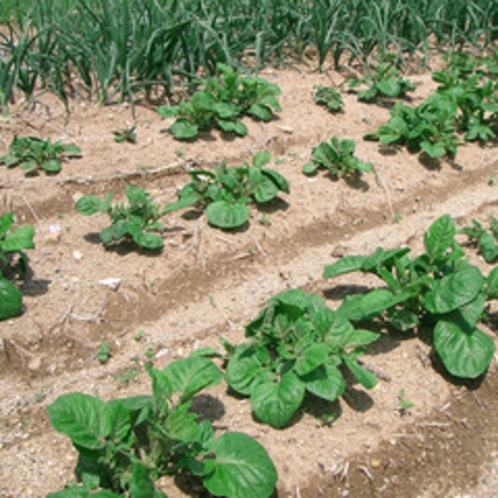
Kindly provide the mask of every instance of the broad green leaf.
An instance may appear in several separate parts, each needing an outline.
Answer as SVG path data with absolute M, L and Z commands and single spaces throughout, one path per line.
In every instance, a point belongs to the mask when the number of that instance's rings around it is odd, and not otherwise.
M 362 263 L 361 270 L 367 272 L 376 272 L 378 268 L 385 266 L 390 267 L 394 266 L 396 260 L 400 260 L 404 256 L 410 252 L 410 248 L 405 248 L 393 249 L 385 250 L 379 247 L 369 256 L 365 258 L 364 262 Z
M 377 379 L 376 375 L 362 366 L 354 359 L 349 358 L 344 355 L 343 360 L 346 365 L 351 371 L 360 383 L 363 386 L 368 389 L 374 388 L 377 383 Z
M 203 482 L 208 491 L 215 496 L 224 496 L 232 498 L 269 498 L 273 493 L 278 477 L 276 469 L 264 447 L 252 438 L 242 433 L 233 432 L 224 434 L 218 438 L 210 449 L 215 455 L 215 459 L 208 462 L 210 470 L 208 475 L 204 478 Z
M 160 117 L 165 118 L 172 118 L 177 116 L 178 110 L 178 106 L 160 106 L 157 110 L 158 113 Z
M 265 176 L 269 177 L 279 190 L 289 194 L 290 190 L 289 185 L 287 181 L 281 174 L 276 171 L 266 168 L 262 168 L 262 172 Z
M 401 92 L 401 87 L 397 80 L 393 78 L 389 78 L 388 80 L 382 81 L 377 84 L 377 87 L 380 92 L 386 96 L 394 98 L 399 96 Z
M 0 217 L 0 239 L 11 229 L 14 224 L 14 214 L 13 212 L 9 212 Z
M 334 366 L 324 365 L 302 378 L 306 385 L 306 390 L 318 397 L 333 402 L 343 394 L 345 389 L 344 381 L 341 372 Z
M 395 305 L 399 302 L 399 298 L 393 295 L 390 291 L 383 289 L 376 289 L 365 294 L 356 294 L 348 295 L 344 300 L 337 312 L 349 320 L 354 321 L 359 321 L 372 318 L 380 314 L 389 308 Z
M 166 205 L 163 211 L 164 214 L 180 209 L 186 208 L 194 205 L 203 199 L 203 196 L 198 191 L 194 183 L 190 183 L 185 185 L 180 192 L 178 201 L 170 204 Z
M 236 348 L 235 352 L 229 360 L 226 370 L 225 379 L 230 386 L 232 388 L 239 393 L 245 395 L 251 395 L 253 388 L 263 378 L 269 377 L 269 370 L 266 364 L 253 346 L 246 344 L 242 344 Z M 270 358 L 268 351 L 265 357 L 269 362 Z
M 138 462 L 133 463 L 132 471 L 129 494 L 130 492 L 130 498 L 155 498 L 155 487 L 154 483 L 151 478 L 147 469 L 144 465 Z
M 401 309 L 389 309 L 388 312 L 388 320 L 391 325 L 397 329 L 401 331 L 406 331 L 418 326 L 420 322 L 417 316 L 413 313 L 407 310 Z
M 87 195 L 82 197 L 76 202 L 75 207 L 77 211 L 85 215 L 92 215 L 99 212 L 106 212 L 106 202 L 95 196 L 91 195 Z
M 137 230 L 130 230 L 134 242 L 140 246 L 150 250 L 158 250 L 163 248 L 164 244 L 163 239 L 159 235 L 152 233 L 143 231 L 139 229 Z
M 423 297 L 422 302 L 427 311 L 434 314 L 445 314 L 457 309 L 474 300 L 484 286 L 485 280 L 479 269 L 475 266 L 466 263 L 459 267 L 457 271 L 438 280 L 434 284 L 431 290 L 426 293 Z
M 344 274 L 352 272 L 361 270 L 364 263 L 367 258 L 366 256 L 345 256 L 340 259 L 334 264 L 325 266 L 323 278 L 332 278 Z
M 4 320 L 19 315 L 22 310 L 22 304 L 23 296 L 20 290 L 8 280 L 0 277 L 0 320 Z
M 300 407 L 304 398 L 305 390 L 305 385 L 291 370 L 282 375 L 279 381 L 262 381 L 253 388 L 251 396 L 251 403 L 255 414 L 259 419 L 275 428 L 282 428 Z
M 498 266 L 497 266 L 490 272 L 487 278 L 487 299 L 498 299 Z
M 112 224 L 111 226 L 104 229 L 100 232 L 99 237 L 103 244 L 108 244 L 114 241 L 119 241 L 127 235 L 128 235 L 128 224 L 125 220 L 121 220 Z
M 101 450 L 105 448 L 107 444 L 106 439 L 111 433 L 112 429 L 112 424 L 111 409 L 100 399 L 89 395 L 78 393 L 70 393 L 61 396 L 46 408 L 51 422 L 54 428 L 58 431 L 68 436 L 74 444 L 89 450 Z
M 261 151 L 257 153 L 256 153 L 253 158 L 252 165 L 257 168 L 262 168 L 270 161 L 271 157 L 271 156 L 270 152 L 266 151 Z
M 148 419 L 152 411 L 153 407 L 152 397 L 148 395 L 140 395 L 127 398 L 115 399 L 108 401 L 109 406 L 118 405 L 128 412 L 133 426 L 137 426 L 139 425 Z
M 240 136 L 245 136 L 247 133 L 247 128 L 240 120 L 234 121 L 218 119 L 218 126 L 225 132 L 230 133 L 234 133 Z
M 379 334 L 363 329 L 356 329 L 351 326 L 350 328 L 342 333 L 330 333 L 327 337 L 327 343 L 332 346 L 344 350 L 356 348 L 370 344 L 379 338 Z
M 65 145 L 64 148 L 64 152 L 69 156 L 76 156 L 80 154 L 81 150 L 80 148 L 74 145 Z
M 271 179 L 267 177 L 263 177 L 253 192 L 254 197 L 257 202 L 261 204 L 268 202 L 274 199 L 278 194 L 278 188 L 275 184 Z
M 168 415 L 164 428 L 167 433 L 169 438 L 184 443 L 189 444 L 193 443 L 198 439 L 199 427 L 196 421 L 197 419 L 197 414 L 189 411 L 191 407 L 191 402 L 186 402 L 175 407 Z
M 316 173 L 320 166 L 316 163 L 308 163 L 302 166 L 302 172 L 307 175 L 311 175 Z
M 498 258 L 498 242 L 493 235 L 486 232 L 480 237 L 479 241 L 479 245 L 480 251 L 482 255 L 487 263 L 491 263 Z
M 198 126 L 185 119 L 179 119 L 171 126 L 170 130 L 174 137 L 179 140 L 186 140 L 191 139 L 197 137 L 199 131 Z
M 434 222 L 424 234 L 424 245 L 427 252 L 431 259 L 433 260 L 443 255 L 447 249 L 452 246 L 456 233 L 456 229 L 454 223 L 449 215 L 443 215 Z
M 61 161 L 58 159 L 51 159 L 43 162 L 42 166 L 45 171 L 49 173 L 58 173 L 61 169 Z
M 207 358 L 194 356 L 183 359 L 178 359 L 170 363 L 163 369 L 163 373 L 168 379 L 174 392 L 180 393 L 182 402 L 188 401 L 190 399 L 201 390 L 214 386 L 220 383 L 222 379 L 222 375 L 218 367 L 212 361 Z
M 268 106 L 260 104 L 253 104 L 247 111 L 247 113 L 263 121 L 270 121 L 273 116 L 273 114 L 271 110 Z
M 167 413 L 169 409 L 169 400 L 173 393 L 173 388 L 169 379 L 161 370 L 150 367 L 145 367 L 152 381 L 152 387 L 154 406 L 156 412 L 163 413 Z
M 323 339 L 328 334 L 335 336 L 339 336 L 353 329 L 353 327 L 350 322 L 339 314 L 326 307 L 325 308 L 317 310 L 313 315 L 311 319 L 312 324 L 319 336 Z
M 19 251 L 25 249 L 31 249 L 35 247 L 34 245 L 33 238 L 35 234 L 35 230 L 33 226 L 27 225 L 21 227 L 7 235 L 4 241 L 0 241 L 0 247 L 3 251 L 8 252 Z
M 236 105 L 228 103 L 222 102 L 214 104 L 213 109 L 219 118 L 223 120 L 229 120 L 239 115 L 240 114 L 240 110 Z
M 495 345 L 493 340 L 476 327 L 473 328 L 463 327 L 457 323 L 449 320 L 439 320 L 434 330 L 434 346 L 448 372 L 457 377 L 466 378 L 475 378 L 484 373 L 492 359 L 495 351 Z
M 326 360 L 331 349 L 324 343 L 313 343 L 298 354 L 297 360 L 294 366 L 294 370 L 300 377 L 308 374 L 323 364 Z
M 420 144 L 421 149 L 429 155 L 430 157 L 434 158 L 438 158 L 443 156 L 447 153 L 446 148 L 442 145 L 438 143 L 433 143 L 426 141 L 422 141 Z
M 245 204 L 235 203 L 237 204 L 232 204 L 226 201 L 218 201 L 208 205 L 206 211 L 209 223 L 214 226 L 223 229 L 234 229 L 240 227 L 249 220 L 250 214 L 249 208 Z

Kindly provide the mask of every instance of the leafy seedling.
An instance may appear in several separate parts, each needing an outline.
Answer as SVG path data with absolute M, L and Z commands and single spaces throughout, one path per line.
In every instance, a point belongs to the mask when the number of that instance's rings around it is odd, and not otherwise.
M 401 389 L 398 394 L 398 406 L 399 412 L 402 417 L 408 414 L 410 409 L 414 407 L 415 405 L 413 402 L 406 397 L 405 389 Z
M 164 118 L 177 118 L 169 130 L 177 140 L 188 140 L 196 138 L 201 131 L 209 131 L 213 128 L 217 128 L 227 133 L 243 136 L 247 135 L 247 128 L 241 120 L 243 116 L 248 115 L 258 120 L 267 121 L 272 120 L 273 112 L 282 110 L 276 97 L 281 93 L 278 86 L 262 78 L 256 77 L 244 77 L 225 64 L 217 63 L 218 75 L 206 81 L 205 88 L 194 93 L 189 101 L 184 101 L 176 106 L 162 106 L 158 108 L 159 115 Z
M 367 74 L 360 78 L 353 78 L 348 81 L 349 88 L 355 90 L 360 87 L 368 87 L 357 92 L 358 100 L 366 102 L 373 102 L 385 98 L 391 99 L 405 97 L 407 92 L 415 90 L 416 86 L 408 81 L 402 78 L 398 70 L 394 68 L 394 63 L 385 63 L 371 66 L 367 68 Z
M 41 168 L 48 173 L 53 174 L 60 172 L 62 162 L 67 159 L 78 157 L 80 153 L 80 149 L 74 145 L 64 145 L 59 141 L 53 142 L 49 139 L 43 140 L 37 137 L 20 137 L 15 136 L 6 154 L 0 157 L 0 164 L 5 164 L 8 168 L 20 165 L 20 167 L 30 174 L 37 173 Z
M 485 314 L 486 300 L 498 299 L 498 268 L 493 269 L 486 279 L 477 267 L 468 262 L 463 249 L 455 238 L 457 231 L 449 215 L 444 215 L 435 221 L 424 235 L 425 252 L 413 259 L 409 257 L 410 248 L 384 250 L 378 247 L 370 256 L 347 256 L 324 268 L 324 277 L 329 278 L 355 271 L 374 274 L 384 281 L 387 287 L 373 290 L 364 294 L 352 294 L 347 296 L 337 311 L 353 322 L 382 318 L 393 327 L 402 331 L 432 328 L 435 350 L 447 371 L 454 376 L 462 378 L 475 378 L 486 372 L 495 352 L 494 341 L 477 327 L 477 323 Z
M 193 181 L 183 187 L 179 194 L 179 200 L 163 208 L 165 213 L 197 205 L 206 209 L 207 219 L 212 226 L 226 230 L 234 229 L 242 226 L 249 220 L 250 214 L 248 204 L 253 201 L 259 204 L 263 204 L 271 201 L 277 197 L 279 191 L 289 193 L 289 186 L 287 180 L 279 173 L 263 166 L 270 161 L 270 154 L 266 152 L 260 152 L 254 156 L 252 164 L 245 163 L 242 167 L 227 167 L 224 161 L 212 171 L 206 170 L 196 170 L 189 172 Z
M 364 351 L 364 347 L 377 339 L 378 334 L 365 330 L 355 329 L 343 315 L 329 309 L 321 297 L 294 288 L 272 297 L 256 319 L 245 326 L 247 342 L 236 346 L 223 342 L 229 358 L 225 378 L 232 389 L 241 394 L 250 397 L 254 414 L 263 422 L 277 428 L 284 427 L 301 406 L 306 392 L 331 402 L 336 400 L 345 391 L 345 383 L 340 367 L 346 367 L 364 387 L 371 388 L 376 385 L 377 377 L 358 362 L 358 358 Z
M 121 143 L 125 142 L 135 144 L 137 141 L 136 125 L 130 125 L 128 122 L 126 127 L 122 129 L 113 131 L 114 138 L 114 142 Z
M 312 150 L 312 162 L 303 166 L 303 173 L 308 175 L 315 174 L 317 170 L 321 168 L 326 169 L 335 177 L 359 177 L 362 173 L 371 171 L 373 166 L 369 163 L 360 161 L 354 154 L 355 148 L 355 144 L 354 140 L 346 139 L 342 140 L 334 136 L 330 142 L 322 142 Z
M 102 341 L 95 355 L 95 357 L 99 363 L 104 364 L 106 364 L 110 359 L 112 355 L 112 350 L 107 341 Z
M 334 112 L 341 111 L 344 104 L 343 100 L 340 93 L 333 87 L 326 87 L 322 85 L 317 85 L 314 89 L 313 95 L 313 99 L 316 104 L 326 107 L 329 111 Z
M 164 211 L 152 201 L 149 194 L 142 189 L 131 185 L 126 185 L 126 194 L 128 205 L 120 204 L 112 205 L 112 196 L 109 192 L 104 200 L 92 195 L 84 196 L 77 201 L 75 207 L 79 212 L 85 215 L 92 215 L 98 213 L 108 214 L 111 220 L 111 225 L 100 232 L 100 241 L 107 246 L 127 240 L 131 240 L 140 247 L 151 250 L 160 250 L 163 246 L 163 240 L 160 236 L 153 232 L 161 230 L 163 226 L 158 220 L 164 215 Z
M 22 310 L 22 292 L 10 281 L 17 277 L 23 278 L 28 270 L 29 260 L 27 254 L 23 251 L 35 248 L 33 239 L 35 234 L 34 227 L 27 225 L 14 229 L 14 212 L 9 212 L 0 217 L 0 320 L 4 320 L 19 315 Z
M 78 496 L 165 498 L 165 494 L 157 489 L 156 481 L 164 476 L 182 473 L 199 478 L 210 495 L 232 498 L 268 498 L 272 495 L 277 479 L 277 472 L 265 449 L 255 440 L 243 433 L 231 432 L 217 437 L 209 420 L 198 421 L 198 415 L 191 410 L 193 397 L 204 389 L 217 385 L 223 377 L 217 366 L 209 359 L 200 357 L 190 357 L 171 362 L 162 370 L 148 366 L 147 370 L 152 382 L 152 394 L 115 399 L 105 402 L 96 397 L 80 393 L 70 393 L 61 396 L 46 408 L 53 428 L 70 438 L 79 455 L 76 471 L 79 482 L 55 493 L 49 494 L 50 498 L 66 498 Z
M 480 253 L 487 263 L 493 263 L 498 257 L 498 221 L 494 216 L 489 216 L 489 231 L 477 220 L 472 220 L 472 226 L 465 227 L 459 230 L 459 233 L 465 234 L 468 238 L 471 244 L 477 246 Z

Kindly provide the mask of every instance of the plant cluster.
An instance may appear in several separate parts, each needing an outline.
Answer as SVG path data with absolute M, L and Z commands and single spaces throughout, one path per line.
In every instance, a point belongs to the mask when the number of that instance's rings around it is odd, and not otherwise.
M 383 144 L 406 145 L 410 151 L 423 151 L 432 158 L 439 158 L 443 156 L 455 158 L 457 147 L 464 144 L 457 134 L 463 134 L 463 139 L 467 141 L 477 140 L 483 143 L 496 138 L 496 128 L 498 124 L 498 85 L 496 65 L 492 58 L 476 59 L 465 53 L 453 54 L 446 69 L 433 72 L 433 79 L 440 84 L 436 93 L 428 97 L 423 103 L 416 107 L 411 107 L 398 102 L 391 112 L 391 117 L 388 123 L 380 127 L 376 133 L 368 135 L 364 138 L 380 140 Z
M 171 362 L 163 370 L 146 367 L 152 383 L 152 394 L 112 400 L 105 402 L 96 397 L 79 393 L 70 393 L 61 396 L 46 409 L 53 427 L 70 438 L 79 455 L 76 471 L 80 482 L 48 496 L 52 498 L 73 498 L 77 496 L 99 496 L 108 498 L 126 496 L 133 498 L 166 498 L 165 494 L 156 488 L 155 482 L 163 476 L 185 472 L 201 480 L 206 490 L 213 495 L 231 498 L 268 498 L 273 492 L 277 479 L 276 469 L 266 451 L 257 441 L 242 433 L 232 432 L 216 437 L 210 421 L 202 420 L 192 410 L 192 398 L 202 390 L 218 384 L 223 377 L 217 366 L 207 358 L 192 356 Z
M 493 263 L 498 257 L 498 221 L 494 216 L 489 216 L 489 231 L 477 220 L 472 220 L 472 226 L 465 227 L 459 230 L 459 233 L 465 234 L 468 238 L 471 244 L 473 244 L 477 246 L 484 259 L 488 263 Z
M 118 130 L 113 130 L 114 140 L 117 143 L 123 143 L 125 142 L 133 144 L 137 143 L 137 134 L 135 125 L 131 125 L 127 123 L 126 127 Z
M 360 176 L 364 172 L 370 172 L 373 166 L 369 163 L 360 161 L 354 154 L 355 148 L 355 144 L 354 140 L 348 139 L 341 139 L 334 137 L 328 142 L 322 142 L 316 147 L 312 148 L 312 162 L 303 166 L 303 173 L 308 175 L 313 174 L 320 168 L 328 170 L 332 175 L 337 177 Z
M 13 139 L 6 154 L 0 157 L 0 164 L 3 164 L 10 168 L 20 165 L 21 168 L 30 174 L 36 173 L 41 169 L 48 173 L 53 174 L 58 173 L 61 169 L 61 165 L 64 160 L 71 158 L 78 157 L 80 153 L 80 149 L 74 145 L 64 145 L 60 141 L 52 142 L 50 138 L 43 140 L 37 137 L 17 137 L 17 134 Z
M 0 217 L 0 320 L 4 320 L 19 315 L 22 310 L 22 292 L 10 281 L 17 277 L 24 278 L 28 268 L 28 257 L 24 250 L 35 248 L 33 240 L 35 232 L 34 226 L 26 225 L 13 230 L 14 222 L 14 212 L 9 212 Z
M 262 421 L 276 428 L 284 427 L 302 404 L 306 392 L 328 401 L 334 401 L 343 394 L 346 387 L 340 367 L 347 367 L 364 387 L 371 388 L 376 385 L 376 376 L 358 363 L 358 357 L 364 352 L 363 347 L 378 339 L 378 334 L 366 330 L 356 329 L 343 314 L 330 310 L 323 299 L 317 295 L 307 293 L 298 289 L 292 289 L 272 297 L 256 319 L 245 326 L 246 336 L 250 341 L 236 346 L 224 342 L 230 358 L 226 368 L 226 381 L 236 392 L 250 397 L 254 414 Z
M 415 90 L 416 86 L 407 80 L 401 77 L 400 73 L 395 67 L 394 62 L 389 62 L 371 66 L 367 66 L 367 72 L 362 78 L 351 78 L 348 82 L 350 89 L 356 89 L 363 86 L 368 88 L 358 91 L 357 96 L 359 101 L 370 102 L 374 102 L 386 98 L 392 99 L 405 97 L 407 92 Z
M 250 212 L 247 204 L 253 201 L 259 204 L 263 204 L 275 199 L 280 191 L 289 193 L 289 186 L 287 180 L 279 173 L 271 169 L 263 167 L 270 161 L 270 154 L 266 152 L 260 152 L 255 155 L 251 164 L 246 163 L 242 166 L 228 167 L 224 161 L 212 171 L 208 170 L 196 170 L 189 172 L 193 181 L 184 186 L 179 194 L 179 200 L 166 206 L 164 212 L 168 212 L 192 206 L 199 205 L 206 208 L 206 212 L 209 223 L 216 227 L 227 230 L 238 228 L 243 225 L 249 220 Z
M 346 256 L 325 268 L 324 277 L 329 278 L 355 271 L 371 273 L 383 280 L 387 288 L 376 289 L 364 294 L 348 295 L 337 312 L 353 322 L 382 318 L 393 327 L 403 331 L 428 327 L 432 329 L 434 348 L 447 371 L 454 376 L 464 378 L 476 378 L 486 370 L 495 352 L 494 341 L 478 328 L 477 323 L 484 315 L 487 300 L 498 298 L 498 268 L 493 269 L 486 278 L 477 267 L 469 263 L 461 246 L 455 239 L 457 231 L 449 215 L 445 215 L 436 220 L 424 235 L 425 252 L 414 258 L 409 257 L 410 248 L 385 250 L 378 248 L 370 256 Z
M 218 128 L 225 132 L 243 136 L 247 135 L 247 128 L 239 118 L 248 115 L 263 121 L 270 121 L 273 116 L 273 110 L 280 111 L 281 109 L 277 97 L 280 93 L 278 86 L 260 77 L 241 77 L 240 73 L 225 64 L 217 63 L 218 74 L 205 82 L 205 88 L 194 93 L 190 100 L 181 102 L 178 106 L 162 106 L 158 108 L 159 115 L 164 118 L 177 118 L 170 129 L 176 139 L 185 140 L 197 137 L 200 131 L 209 131 L 213 128 Z
M 326 107 L 329 111 L 333 112 L 337 112 L 341 110 L 344 104 L 341 94 L 333 87 L 326 87 L 322 85 L 318 85 L 314 87 L 313 95 L 313 99 L 316 104 Z
M 148 193 L 142 189 L 128 184 L 125 189 L 128 205 L 118 204 L 112 205 L 112 194 L 108 193 L 104 200 L 92 195 L 83 196 L 76 202 L 75 207 L 79 212 L 85 215 L 92 215 L 98 213 L 108 214 L 111 220 L 111 225 L 101 231 L 99 235 L 102 243 L 107 246 L 127 240 L 132 241 L 140 247 L 151 250 L 160 250 L 164 244 L 162 238 L 154 232 L 161 230 L 163 226 L 158 220 L 165 214 L 158 205 L 154 204 Z

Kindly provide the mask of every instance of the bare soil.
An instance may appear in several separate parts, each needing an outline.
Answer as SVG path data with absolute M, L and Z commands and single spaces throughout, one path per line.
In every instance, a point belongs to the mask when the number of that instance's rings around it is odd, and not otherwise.
M 214 131 L 191 143 L 176 142 L 167 131 L 172 121 L 161 120 L 153 108 L 136 107 L 138 144 L 115 144 L 111 131 L 124 128 L 132 116 L 128 104 L 98 107 L 86 102 L 71 102 L 69 115 L 61 104 L 45 94 L 30 105 L 19 103 L 9 118 L 0 121 L 0 154 L 5 153 L 14 135 L 49 137 L 80 146 L 83 157 L 64 163 L 61 174 L 26 177 L 19 168 L 1 169 L 0 188 L 3 210 L 14 210 L 20 224 L 29 223 L 36 227 L 36 249 L 30 252 L 33 275 L 22 284 L 26 309 L 22 316 L 0 323 L 0 453 L 0 497 L 42 497 L 73 480 L 76 454 L 68 440 L 51 428 L 44 408 L 65 392 L 80 391 L 107 398 L 150 392 L 150 385 L 142 363 L 151 356 L 157 368 L 202 346 L 218 347 L 221 334 L 236 344 L 244 339 L 244 328 L 273 294 L 295 286 L 321 294 L 334 309 L 353 286 L 377 286 L 375 279 L 348 275 L 331 281 L 322 280 L 323 266 L 346 254 L 366 254 L 378 247 L 409 245 L 414 253 L 422 249 L 422 234 L 437 217 L 449 212 L 459 226 L 496 214 L 498 161 L 496 145 L 485 147 L 473 144 L 460 148 L 455 161 L 427 161 L 417 155 L 361 140 L 388 120 L 389 108 L 359 103 L 354 95 L 344 95 L 345 113 L 332 114 L 312 102 L 313 85 L 339 84 L 344 76 L 337 73 L 317 74 L 304 65 L 282 69 L 266 69 L 262 76 L 280 85 L 282 112 L 267 125 L 247 119 L 248 137 L 230 139 Z M 381 377 L 378 386 L 369 392 L 351 383 L 343 399 L 333 404 L 309 400 L 287 428 L 275 431 L 252 418 L 249 401 L 232 396 L 224 384 L 198 397 L 197 406 L 222 430 L 248 432 L 267 448 L 279 471 L 278 497 L 419 497 L 496 497 L 498 474 L 497 366 L 495 360 L 483 380 L 459 384 L 444 374 L 429 345 L 418 338 L 383 334 L 365 356 L 365 364 Z M 115 200 L 123 200 L 126 183 L 144 187 L 160 205 L 174 201 L 179 188 L 189 181 L 190 168 L 211 167 L 224 159 L 231 165 L 249 161 L 260 149 L 272 152 L 272 167 L 288 178 L 292 192 L 260 210 L 253 207 L 249 225 L 230 234 L 209 227 L 204 214 L 193 211 L 172 213 L 165 218 L 164 251 L 154 255 L 125 244 L 107 251 L 99 242 L 98 232 L 109 223 L 104 216 L 84 217 L 75 211 L 74 202 L 83 195 L 113 193 Z M 310 179 L 301 174 L 302 165 L 310 160 L 311 148 L 335 135 L 357 140 L 356 156 L 373 163 L 376 171 L 356 181 L 335 180 L 321 173 Z M 411 100 L 416 105 L 435 89 L 429 73 L 409 76 L 419 86 Z M 103 366 L 94 357 L 103 340 L 111 344 L 112 358 Z M 174 483 L 164 479 L 163 488 L 172 498 L 189 496 Z M 405 413 L 400 410 L 399 391 L 415 405 Z M 472 251 L 470 259 L 487 273 L 491 269 Z M 119 286 L 110 289 L 102 280 L 119 279 Z M 497 330 L 486 329 L 495 340 Z

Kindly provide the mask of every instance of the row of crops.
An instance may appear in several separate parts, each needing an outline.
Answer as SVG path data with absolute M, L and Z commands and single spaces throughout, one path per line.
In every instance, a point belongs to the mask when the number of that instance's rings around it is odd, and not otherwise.
M 411 0 L 250 0 L 42 0 L 35 2 L 9 0 L 2 2 L 0 13 L 0 104 L 4 113 L 19 94 L 29 98 L 38 90 L 51 90 L 65 102 L 72 97 L 91 97 L 102 103 L 126 100 L 135 101 L 138 93 L 150 99 L 169 97 L 178 85 L 189 91 L 202 76 L 214 74 L 218 62 L 256 70 L 265 64 L 288 61 L 290 57 L 299 58 L 310 49 L 316 51 L 318 68 L 322 69 L 329 56 L 336 66 L 345 62 L 364 63 L 371 54 L 383 55 L 393 50 L 402 58 L 417 52 L 426 60 L 432 50 L 442 48 L 454 50 L 464 45 L 488 45 L 498 37 L 498 2 L 494 0 Z

